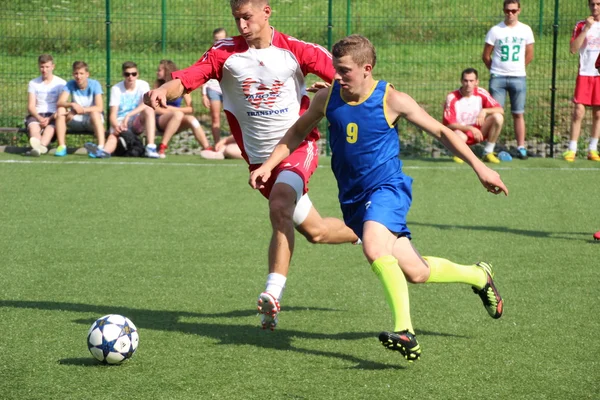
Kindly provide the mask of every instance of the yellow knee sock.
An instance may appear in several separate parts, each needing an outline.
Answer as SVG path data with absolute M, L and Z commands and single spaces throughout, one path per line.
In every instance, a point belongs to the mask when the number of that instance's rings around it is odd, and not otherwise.
M 399 266 L 397 260 L 392 255 L 380 257 L 372 263 L 372 270 L 378 277 L 383 285 L 386 299 L 394 317 L 394 332 L 407 330 L 414 334 L 410 316 L 408 288 L 405 276 Z
M 423 257 L 429 265 L 430 271 L 430 275 L 426 283 L 465 283 L 480 289 L 484 287 L 487 281 L 487 277 L 483 269 L 474 265 L 462 265 L 454 263 L 446 259 L 434 257 Z

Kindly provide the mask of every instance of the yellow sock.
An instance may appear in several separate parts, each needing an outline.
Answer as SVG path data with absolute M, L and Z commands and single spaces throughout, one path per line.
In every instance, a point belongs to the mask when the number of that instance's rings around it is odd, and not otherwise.
M 430 270 L 430 275 L 426 283 L 465 283 L 480 289 L 484 287 L 487 282 L 487 277 L 483 269 L 474 265 L 462 265 L 454 263 L 446 259 L 434 257 L 423 257 L 428 263 Z
M 408 290 L 406 279 L 396 260 L 393 256 L 390 255 L 379 258 L 372 263 L 372 270 L 378 277 L 383 285 L 387 302 L 392 312 L 394 320 L 394 332 L 407 330 L 414 334 L 410 316 L 410 312 Z

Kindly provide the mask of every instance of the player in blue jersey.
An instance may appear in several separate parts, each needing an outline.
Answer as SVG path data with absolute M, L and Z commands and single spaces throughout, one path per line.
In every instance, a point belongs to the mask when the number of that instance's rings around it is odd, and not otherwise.
M 383 332 L 378 336 L 383 345 L 389 349 L 399 351 L 409 362 L 420 358 L 421 349 L 414 332 L 410 315 L 407 282 L 415 283 L 452 282 L 469 284 L 480 297 L 490 317 L 498 318 L 502 315 L 503 301 L 494 284 L 491 266 L 483 262 L 471 265 L 460 265 L 445 259 L 433 257 L 421 257 L 410 241 L 410 232 L 406 225 L 406 218 L 412 199 L 411 178 L 402 173 L 402 164 L 398 157 L 400 149 L 396 123 L 401 116 L 429 133 L 472 167 L 484 187 L 491 193 L 508 195 L 508 191 L 498 174 L 483 164 L 455 133 L 427 114 L 409 95 L 396 91 L 389 83 L 374 80 L 372 74 L 376 59 L 375 50 L 369 40 L 359 35 L 352 35 L 336 43 L 333 48 L 333 62 L 336 72 L 332 87 L 318 91 L 309 108 L 288 131 L 262 166 L 251 173 L 248 184 L 259 190 L 268 182 L 273 168 L 296 148 L 310 131 L 325 116 L 329 121 L 332 152 L 332 168 L 338 184 L 340 202 L 345 222 L 363 240 L 363 251 L 373 270 L 383 284 L 385 295 L 394 317 L 394 332 Z

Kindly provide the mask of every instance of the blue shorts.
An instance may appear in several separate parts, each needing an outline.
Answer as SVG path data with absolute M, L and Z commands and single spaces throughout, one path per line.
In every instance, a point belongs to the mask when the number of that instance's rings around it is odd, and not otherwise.
M 412 200 L 412 178 L 408 176 L 404 175 L 373 189 L 371 193 L 359 202 L 343 204 L 341 206 L 345 224 L 351 228 L 358 237 L 362 239 L 364 226 L 364 222 L 369 221 L 375 221 L 380 223 L 387 227 L 390 231 L 400 237 L 401 236 L 412 237 L 406 223 L 406 219 Z
M 223 98 L 222 93 L 220 93 L 212 89 L 208 88 L 207 88 L 206 92 L 207 96 L 210 101 L 218 101 L 222 102 L 223 100 Z
M 506 92 L 508 92 L 511 105 L 511 114 L 524 114 L 526 98 L 526 77 L 503 76 L 495 75 L 491 75 L 489 83 L 489 91 L 493 98 L 500 103 L 502 107 L 504 107 L 506 96 Z

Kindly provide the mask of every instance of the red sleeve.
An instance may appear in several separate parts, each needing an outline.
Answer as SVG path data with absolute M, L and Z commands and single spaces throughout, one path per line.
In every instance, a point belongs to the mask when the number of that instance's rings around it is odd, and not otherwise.
M 237 37 L 224 39 L 217 42 L 194 64 L 187 68 L 172 73 L 172 79 L 180 79 L 187 92 L 191 92 L 199 87 L 210 79 L 216 79 L 220 81 L 222 77 L 222 66 L 227 58 L 236 51 L 240 51 L 239 47 L 248 45 L 239 41 L 240 37 Z
M 484 89 L 478 87 L 477 90 L 478 95 L 482 98 L 482 107 L 485 108 L 491 108 L 502 107 L 499 102 L 494 99 L 489 92 L 488 92 Z
M 570 40 L 570 42 L 573 42 L 579 35 L 582 31 L 584 26 L 585 26 L 585 20 L 582 20 L 577 22 L 574 28 L 572 36 Z
M 447 125 L 457 123 L 456 115 L 456 111 L 454 105 L 456 101 L 456 97 L 454 91 L 453 93 L 448 94 L 445 105 L 444 109 L 443 118 L 443 124 L 447 126 Z
M 292 52 L 299 64 L 304 75 L 311 73 L 316 75 L 328 83 L 332 83 L 335 72 L 333 67 L 332 56 L 325 48 L 317 44 L 302 41 L 275 31 L 273 43 L 276 47 L 286 48 Z

